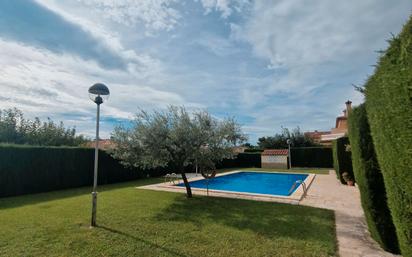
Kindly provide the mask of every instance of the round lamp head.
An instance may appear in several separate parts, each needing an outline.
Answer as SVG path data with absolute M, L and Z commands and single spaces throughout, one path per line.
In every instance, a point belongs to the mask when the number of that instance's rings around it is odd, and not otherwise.
M 288 140 L 286 141 L 289 146 L 291 144 L 291 140 L 290 139 L 286 139 Z
M 107 100 L 110 94 L 110 92 L 107 86 L 101 83 L 97 83 L 95 84 L 89 88 L 88 93 L 89 91 L 89 98 L 94 102 L 97 104 L 100 104 Z

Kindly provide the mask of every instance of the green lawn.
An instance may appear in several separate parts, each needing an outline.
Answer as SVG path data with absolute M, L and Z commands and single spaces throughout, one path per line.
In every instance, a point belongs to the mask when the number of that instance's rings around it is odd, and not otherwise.
M 99 228 L 89 229 L 90 207 L 90 188 L 82 188 L 25 196 L 0 199 L 0 256 L 221 256 L 246 257 L 259 256 L 332 256 L 336 254 L 336 241 L 333 211 L 300 206 L 220 198 L 196 197 L 187 200 L 183 194 L 136 189 L 135 186 L 161 181 L 157 179 L 148 179 L 100 187 L 97 216 Z
M 285 169 L 281 169 L 261 168 L 228 168 L 226 169 L 219 169 L 218 172 L 219 173 L 237 170 L 250 171 L 260 171 L 279 172 L 288 172 L 305 173 L 324 174 L 329 174 L 329 170 L 334 169 L 332 168 L 299 168 Z

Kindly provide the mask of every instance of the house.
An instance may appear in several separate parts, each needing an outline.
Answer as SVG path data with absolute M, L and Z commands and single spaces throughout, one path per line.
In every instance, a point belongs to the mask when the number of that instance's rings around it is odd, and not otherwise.
M 288 153 L 289 155 L 288 149 L 265 149 L 261 154 L 261 167 L 264 168 L 284 168 L 284 169 L 288 168 Z
M 305 135 L 313 139 L 313 141 L 322 145 L 327 146 L 331 146 L 333 140 L 344 136 L 347 135 L 348 127 L 348 116 L 352 108 L 352 103 L 349 99 L 346 103 L 345 101 L 346 108 L 347 109 L 343 110 L 343 115 L 339 116 L 336 118 L 335 127 L 330 130 L 332 131 L 322 131 L 320 132 L 316 130 L 312 132 L 306 132 Z
M 99 149 L 102 150 L 106 150 L 114 148 L 115 145 L 113 141 L 109 139 L 100 139 L 99 142 Z M 87 142 L 85 145 L 85 147 L 90 148 L 95 148 L 95 144 L 96 142 L 94 139 L 93 141 Z

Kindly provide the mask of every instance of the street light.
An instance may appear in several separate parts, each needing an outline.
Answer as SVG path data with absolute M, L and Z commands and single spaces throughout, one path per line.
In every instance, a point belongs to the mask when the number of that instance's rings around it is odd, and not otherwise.
M 287 141 L 286 141 L 288 145 L 288 153 L 289 165 L 289 169 L 291 169 L 291 142 L 292 144 L 291 139 L 287 139 Z
M 96 225 L 97 198 L 97 190 L 96 192 L 97 187 L 98 165 L 98 154 L 99 132 L 100 107 L 103 102 L 107 100 L 110 94 L 108 87 L 101 83 L 97 83 L 92 86 L 88 89 L 90 99 L 97 104 L 97 108 L 96 129 L 95 158 L 94 163 L 94 178 L 93 182 L 92 203 L 92 210 L 91 227 L 95 227 Z

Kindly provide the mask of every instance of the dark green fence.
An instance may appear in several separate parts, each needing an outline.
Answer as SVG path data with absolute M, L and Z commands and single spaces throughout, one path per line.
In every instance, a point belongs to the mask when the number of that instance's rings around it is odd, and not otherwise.
M 4 145 L 0 147 L 0 197 L 42 192 L 82 186 L 92 185 L 93 176 L 94 154 L 94 149 L 65 147 L 40 147 L 26 146 Z M 98 183 L 103 184 L 120 182 L 135 179 L 145 175 L 145 173 L 125 168 L 116 160 L 103 151 L 100 151 L 99 158 L 99 170 Z
M 295 148 L 291 148 L 291 155 L 292 167 L 308 167 L 329 168 L 333 168 L 333 156 L 331 148 L 323 147 L 299 147 Z
M 216 165 L 217 169 L 228 168 L 244 168 L 253 167 L 260 168 L 261 166 L 261 154 L 259 153 L 239 153 L 235 158 L 231 159 L 225 159 L 221 162 Z

